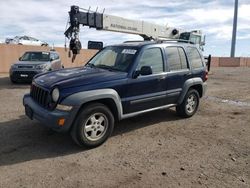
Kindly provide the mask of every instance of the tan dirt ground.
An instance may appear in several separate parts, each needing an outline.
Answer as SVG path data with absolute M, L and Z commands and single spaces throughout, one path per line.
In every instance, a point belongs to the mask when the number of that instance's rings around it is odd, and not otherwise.
M 239 187 L 250 187 L 250 68 L 213 68 L 209 76 L 207 96 L 201 100 L 200 107 L 196 115 L 189 119 L 181 119 L 176 115 L 174 110 L 162 110 L 143 115 L 117 123 L 113 136 L 102 146 L 90 150 L 82 149 L 75 145 L 68 134 L 55 133 L 42 126 L 37 122 L 29 120 L 24 114 L 24 109 L 22 105 L 22 96 L 29 91 L 29 85 L 25 84 L 12 85 L 6 75 L 0 76 L 0 188 L 15 187 L 139 187 Z

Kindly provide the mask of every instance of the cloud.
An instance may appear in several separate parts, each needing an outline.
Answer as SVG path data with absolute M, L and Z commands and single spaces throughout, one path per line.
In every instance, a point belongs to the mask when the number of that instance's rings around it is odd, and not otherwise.
M 32 0 L 19 1 L 13 0 L 0 1 L 0 38 L 2 41 L 7 37 L 13 37 L 16 35 L 29 35 L 59 46 L 64 46 L 64 32 L 70 6 L 74 4 L 87 9 L 90 5 L 94 11 L 98 5 L 98 10 L 102 11 L 105 7 L 105 13 L 132 19 L 141 20 L 159 24 L 164 26 L 168 24 L 170 26 L 189 30 L 200 29 L 207 35 L 207 43 L 206 50 L 207 54 L 211 52 L 219 55 L 226 53 L 219 47 L 230 46 L 231 38 L 234 0 L 196 0 L 192 1 L 188 0 L 170 0 L 166 1 L 162 0 L 145 0 L 141 1 L 127 0 L 70 0 L 66 1 L 56 0 L 42 0 L 44 1 Z M 137 40 L 142 38 L 138 36 L 108 32 L 98 31 L 84 27 L 81 32 L 80 37 L 85 48 L 88 40 L 93 40 L 104 41 L 104 44 L 110 44 L 119 43 L 125 40 Z M 249 30 L 250 32 L 250 4 L 249 0 L 241 0 L 239 7 L 238 32 L 238 51 L 250 51 L 249 47 L 247 48 L 241 44 L 241 40 L 250 40 Z M 216 51 L 214 46 L 217 46 Z

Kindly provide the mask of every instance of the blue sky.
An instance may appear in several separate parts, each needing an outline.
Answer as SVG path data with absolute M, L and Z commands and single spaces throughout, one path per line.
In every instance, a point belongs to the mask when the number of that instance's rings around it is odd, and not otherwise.
M 0 0 L 0 41 L 4 41 L 6 37 L 13 37 L 17 35 L 26 35 L 34 37 L 47 42 L 51 45 L 60 46 L 64 46 L 64 32 L 69 10 L 71 5 L 77 5 L 84 8 L 92 7 L 94 11 L 98 5 L 99 10 L 105 9 L 105 13 L 132 19 L 143 20 L 158 24 L 190 30 L 199 29 L 203 31 L 206 35 L 206 39 L 205 54 L 211 54 L 214 56 L 229 56 L 230 52 L 232 29 L 234 0 L 145 0 L 141 1 L 129 0 L 69 0 L 65 1 L 59 0 L 24 0 L 20 1 L 12 0 Z M 250 0 L 239 0 L 239 11 L 236 56 L 250 56 Z M 102 41 L 107 45 L 118 43 L 128 40 L 137 40 L 142 38 L 138 36 L 93 30 L 82 26 L 80 37 L 84 48 L 89 40 L 95 40 Z

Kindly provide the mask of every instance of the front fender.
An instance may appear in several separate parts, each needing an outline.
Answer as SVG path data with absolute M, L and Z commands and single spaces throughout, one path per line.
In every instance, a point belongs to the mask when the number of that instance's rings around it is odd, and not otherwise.
M 86 103 L 89 102 L 102 99 L 112 99 L 115 103 L 117 108 L 118 114 L 118 118 L 121 119 L 122 113 L 122 106 L 120 97 L 117 92 L 113 89 L 98 89 L 96 90 L 85 91 L 81 92 L 75 93 L 65 98 L 61 103 L 62 105 L 75 106 L 81 106 Z

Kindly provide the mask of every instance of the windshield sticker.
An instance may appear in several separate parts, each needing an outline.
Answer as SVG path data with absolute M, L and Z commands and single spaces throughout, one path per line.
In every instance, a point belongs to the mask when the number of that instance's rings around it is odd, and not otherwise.
M 42 52 L 42 54 L 48 55 L 50 53 L 46 52 Z
M 137 50 L 133 49 L 123 49 L 122 53 L 125 54 L 133 54 L 134 55 L 135 54 Z

